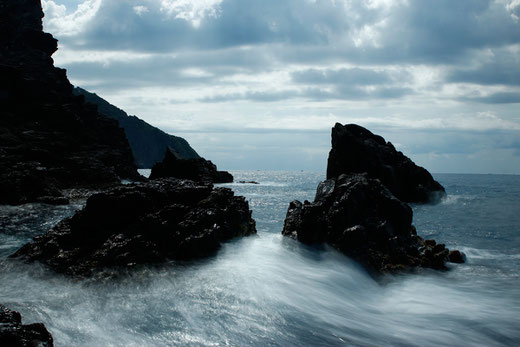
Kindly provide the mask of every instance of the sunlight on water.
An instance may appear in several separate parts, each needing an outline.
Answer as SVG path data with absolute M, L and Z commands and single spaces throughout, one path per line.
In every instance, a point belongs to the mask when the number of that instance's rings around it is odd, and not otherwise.
M 468 254 L 467 264 L 453 264 L 450 272 L 425 271 L 419 274 L 394 276 L 377 282 L 355 263 L 329 247 L 309 247 L 279 235 L 288 204 L 294 198 L 312 200 L 317 183 L 323 178 L 320 173 L 233 172 L 236 180 L 255 180 L 261 184 L 230 184 L 236 193 L 245 195 L 251 203 L 258 226 L 259 235 L 227 242 L 215 256 L 199 261 L 166 264 L 158 267 L 144 266 L 117 279 L 75 281 L 56 275 L 36 264 L 25 265 L 5 258 L 29 238 L 73 211 L 62 208 L 52 215 L 46 206 L 34 206 L 23 216 L 15 218 L 12 208 L 0 207 L 2 248 L 0 302 L 23 313 L 25 323 L 43 321 L 53 334 L 56 346 L 142 346 L 191 345 L 195 346 L 240 345 L 310 346 L 329 345 L 412 345 L 423 346 L 446 345 L 518 345 L 520 341 L 517 316 L 520 311 L 519 219 L 502 220 L 512 214 L 508 211 L 499 212 L 492 206 L 485 206 L 486 202 L 495 204 L 499 198 L 485 189 L 485 182 L 466 180 L 462 186 L 457 175 L 439 177 L 450 193 L 451 182 L 456 182 L 462 198 L 432 206 L 414 206 L 415 220 L 420 234 L 423 229 L 450 247 L 457 246 Z M 488 220 L 487 209 L 497 213 L 492 223 L 479 225 Z M 469 210 L 480 217 L 475 220 L 463 217 Z M 518 192 L 502 198 L 520 201 Z M 504 225 L 513 226 L 506 233 L 496 228 Z M 465 225 L 453 225 L 453 219 L 462 220 Z M 486 237 L 487 233 L 500 234 L 500 238 Z M 15 234 L 14 228 L 19 228 L 22 236 Z

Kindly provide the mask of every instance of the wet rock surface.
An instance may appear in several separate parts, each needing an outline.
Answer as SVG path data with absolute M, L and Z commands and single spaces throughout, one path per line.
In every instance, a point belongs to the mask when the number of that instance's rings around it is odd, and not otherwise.
M 212 183 L 229 183 L 233 182 L 233 177 L 228 171 L 218 171 L 216 166 L 210 161 L 203 158 L 195 158 L 185 159 L 183 158 L 170 148 L 167 148 L 163 161 L 156 164 L 153 167 L 149 178 L 152 179 L 171 177 L 183 179 L 189 179 L 197 182 Z
M 129 145 L 123 130 L 118 127 L 117 122 L 99 114 L 95 106 L 85 104 L 82 97 L 75 97 L 72 92 L 72 86 L 67 79 L 65 70 L 54 67 L 51 56 L 57 49 L 57 41 L 49 34 L 42 31 L 42 11 L 40 1 L 34 0 L 0 1 L 0 4 L 0 108 L 0 204 L 19 204 L 36 201 L 57 204 L 68 203 L 61 193 L 63 189 L 78 187 L 103 186 L 117 183 L 122 179 L 139 180 Z
M 433 240 L 424 240 L 417 234 L 412 222 L 412 209 L 405 203 L 396 198 L 379 180 L 370 178 L 365 174 L 344 174 L 334 179 L 329 179 L 319 184 L 314 203 L 294 201 L 290 203 L 287 213 L 282 234 L 296 239 L 307 244 L 328 243 L 345 254 L 355 259 L 375 273 L 381 273 L 418 267 L 438 269 L 446 269 L 445 261 L 454 261 L 444 244 L 438 244 Z
M 53 347 L 53 339 L 51 335 L 42 323 L 36 323 L 25 325 L 22 324 L 22 318 L 20 313 L 9 309 L 0 303 L 0 346 L 25 347 L 34 347 L 38 346 L 43 347 Z
M 358 125 L 352 124 L 342 125 L 337 122 L 332 131 L 332 148 L 329 153 L 327 171 L 327 179 L 335 178 L 342 174 L 359 173 L 367 172 L 370 177 L 379 179 L 397 198 L 403 201 L 424 203 L 429 202 L 436 202 L 446 195 L 445 190 L 432 176 L 427 170 L 417 165 L 383 138 Z
M 126 268 L 145 263 L 158 263 L 170 259 L 189 259 L 210 255 L 220 247 L 221 242 L 240 236 L 244 236 L 256 233 L 255 225 L 247 202 L 243 197 L 237 196 L 228 188 L 215 188 L 211 185 L 196 183 L 192 181 L 171 178 L 154 180 L 140 184 L 121 185 L 105 192 L 93 195 L 88 199 L 85 208 L 77 212 L 73 217 L 65 219 L 43 235 L 39 236 L 16 252 L 12 257 L 19 257 L 28 261 L 40 261 L 59 272 L 74 276 L 88 276 L 107 268 Z

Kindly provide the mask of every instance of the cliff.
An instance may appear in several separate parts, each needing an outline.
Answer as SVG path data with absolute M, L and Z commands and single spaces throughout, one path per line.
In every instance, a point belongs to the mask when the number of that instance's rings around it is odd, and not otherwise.
M 165 148 L 171 148 L 184 159 L 190 159 L 201 158 L 185 139 L 177 136 L 170 135 L 155 127 L 149 124 L 135 116 L 129 116 L 126 112 L 111 104 L 94 93 L 91 93 L 81 88 L 77 87 L 73 89 L 75 95 L 84 95 L 85 101 L 97 105 L 99 112 L 118 121 L 120 127 L 124 129 L 134 156 L 134 162 L 138 168 L 151 168 L 164 157 Z
M 66 203 L 61 191 L 66 188 L 104 186 L 119 182 L 123 179 L 140 179 L 133 161 L 132 153 L 124 132 L 115 121 L 99 114 L 95 106 L 85 103 L 83 97 L 74 96 L 72 86 L 67 79 L 65 70 L 54 67 L 51 56 L 57 49 L 57 40 L 42 31 L 43 12 L 39 0 L 25 0 L 9 1 L 1 0 L 0 5 L 0 108 L 0 204 L 18 204 L 36 201 L 55 203 Z

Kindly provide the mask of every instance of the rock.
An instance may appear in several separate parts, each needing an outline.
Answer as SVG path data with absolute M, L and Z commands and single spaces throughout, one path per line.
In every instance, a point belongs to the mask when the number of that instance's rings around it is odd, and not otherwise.
M 0 346 L 10 346 L 14 347 L 21 346 L 34 347 L 38 346 L 45 347 L 53 347 L 53 339 L 51 335 L 42 323 L 38 323 L 23 325 L 21 316 L 19 312 L 13 311 L 0 304 Z
M 238 182 L 238 183 L 243 184 L 253 184 L 257 185 L 260 183 L 256 181 L 251 181 L 241 180 L 239 181 Z
M 168 259 L 187 259 L 207 256 L 216 251 L 222 242 L 240 236 L 250 235 L 256 233 L 255 224 L 245 198 L 235 195 L 229 188 L 215 188 L 207 184 L 198 184 L 192 181 L 171 178 L 154 180 L 140 184 L 121 185 L 88 198 L 85 208 L 70 218 L 63 220 L 45 234 L 37 237 L 17 251 L 12 257 L 19 257 L 28 261 L 41 261 L 59 272 L 74 276 L 88 276 L 98 272 L 105 268 L 130 267 L 136 264 L 163 262 Z
M 130 116 L 124 111 L 109 103 L 97 95 L 89 92 L 81 88 L 77 87 L 73 89 L 75 95 L 84 95 L 85 101 L 97 105 L 99 112 L 118 121 L 120 127 L 124 129 L 133 153 L 135 163 L 138 168 L 150 168 L 158 162 L 162 160 L 164 156 L 164 148 L 170 147 L 184 159 L 195 158 L 201 158 L 184 138 L 168 134 L 157 128 L 147 123 L 135 116 Z
M 336 178 L 319 183 L 314 203 L 294 201 L 290 203 L 287 213 L 282 234 L 308 244 L 327 243 L 361 263 L 374 273 L 379 273 L 417 267 L 425 267 L 437 269 L 446 269 L 445 262 L 448 257 L 448 249 L 432 240 L 421 240 L 412 224 L 412 209 L 405 203 L 397 199 L 379 180 L 371 178 L 366 174 L 343 174 Z
M 140 180 L 141 176 L 137 173 L 130 148 L 124 132 L 115 121 L 99 114 L 95 106 L 84 103 L 83 97 L 75 97 L 64 70 L 54 67 L 51 55 L 57 50 L 57 41 L 49 34 L 43 33 L 41 20 L 43 16 L 40 0 L 18 0 L 0 2 L 0 110 L 0 204 L 19 204 L 38 201 L 64 203 L 63 189 L 79 187 L 98 187 L 118 183 L 121 179 Z
M 394 146 L 383 138 L 358 125 L 352 124 L 342 125 L 337 122 L 332 131 L 332 148 L 329 154 L 327 170 L 327 179 L 334 178 L 342 174 L 367 172 L 370 177 L 377 178 L 400 200 L 408 202 L 436 202 L 445 196 L 445 189 L 436 181 L 426 169 L 418 166 L 401 152 L 396 150 Z
M 217 171 L 216 167 L 212 162 L 202 158 L 198 158 L 184 159 L 177 153 L 168 147 L 166 150 L 165 156 L 162 162 L 156 163 L 153 167 L 149 178 L 152 179 L 171 177 L 183 179 L 189 179 L 197 182 L 212 183 L 229 183 L 233 182 L 233 177 L 229 172 L 223 171 Z
M 464 253 L 457 250 L 453 250 L 449 252 L 448 257 L 449 262 L 456 263 L 464 263 L 466 258 L 466 256 Z

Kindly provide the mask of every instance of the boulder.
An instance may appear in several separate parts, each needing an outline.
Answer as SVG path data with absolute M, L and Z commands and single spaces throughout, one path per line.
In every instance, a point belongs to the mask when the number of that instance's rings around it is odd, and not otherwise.
M 197 182 L 212 183 L 229 183 L 233 182 L 233 177 L 228 171 L 218 171 L 216 166 L 210 161 L 203 158 L 193 158 L 185 159 L 169 147 L 166 150 L 165 156 L 162 162 L 156 163 L 153 167 L 149 178 L 153 179 L 169 177 L 192 180 Z
M 294 201 L 290 203 L 284 225 L 282 234 L 296 239 L 307 244 L 326 243 L 358 261 L 374 273 L 380 273 L 408 268 L 423 267 L 438 269 L 446 269 L 445 263 L 448 259 L 449 250 L 432 240 L 424 240 L 417 234 L 412 222 L 413 213 L 410 206 L 396 198 L 378 179 L 371 178 L 366 174 L 342 174 L 337 178 L 329 179 L 319 184 L 313 203 Z
M 417 165 L 383 138 L 356 124 L 341 125 L 337 122 L 332 130 L 332 147 L 329 154 L 327 169 L 327 179 L 335 178 L 342 174 L 359 173 L 366 172 L 372 178 L 377 178 L 398 198 L 403 201 L 421 203 L 436 202 L 446 195 L 445 190 L 432 176 L 427 170 Z
M 137 264 L 162 262 L 168 259 L 188 259 L 206 256 L 216 251 L 222 242 L 240 236 L 250 235 L 256 233 L 255 222 L 252 218 L 247 201 L 242 196 L 234 196 L 233 191 L 227 188 L 215 188 L 211 185 L 185 180 L 170 178 L 154 180 L 140 184 L 120 185 L 102 193 L 95 194 L 88 198 L 86 206 L 70 218 L 65 219 L 50 230 L 19 249 L 12 257 L 18 257 L 30 261 L 41 261 L 57 271 L 72 276 L 88 276 L 107 268 L 120 268 L 131 267 Z
M 43 323 L 36 323 L 25 325 L 22 324 L 22 319 L 19 312 L 13 311 L 0 304 L 0 346 L 25 347 L 34 347 L 38 346 L 45 347 L 53 347 L 53 338 L 46 328 Z

